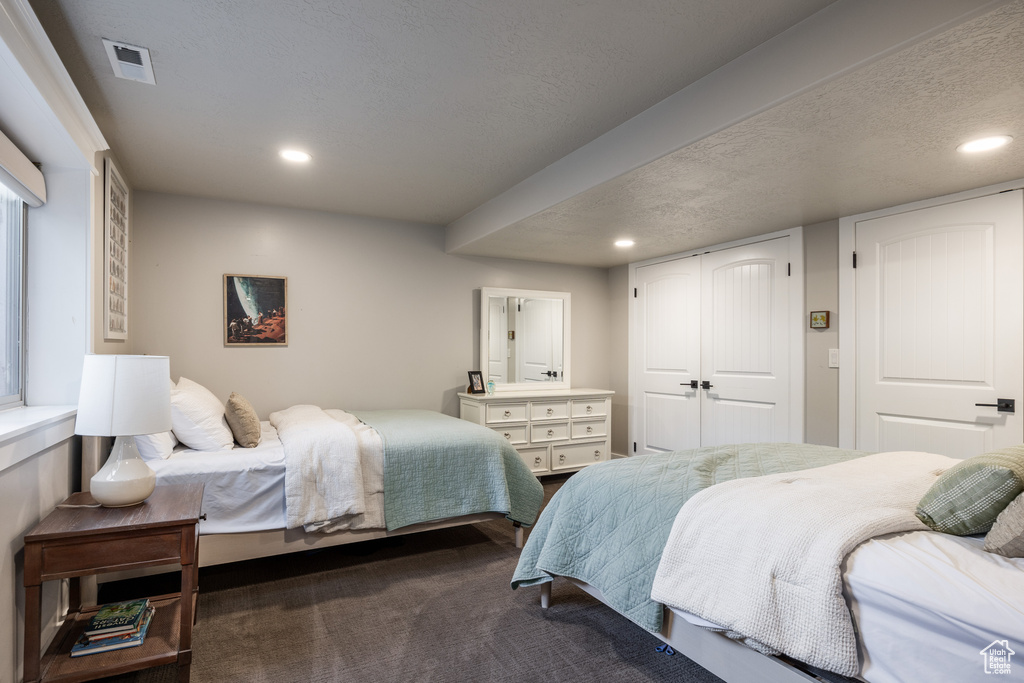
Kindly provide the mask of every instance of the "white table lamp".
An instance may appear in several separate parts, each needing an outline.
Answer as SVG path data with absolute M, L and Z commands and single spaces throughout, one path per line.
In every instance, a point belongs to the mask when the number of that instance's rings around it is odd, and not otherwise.
M 75 433 L 84 436 L 116 436 L 113 449 L 105 464 L 90 480 L 90 490 L 97 502 L 109 507 L 129 506 L 143 502 L 155 489 L 156 475 L 142 458 L 135 444 L 134 435 L 161 433 L 171 429 L 169 357 L 163 356 L 110 355 L 85 355 Z

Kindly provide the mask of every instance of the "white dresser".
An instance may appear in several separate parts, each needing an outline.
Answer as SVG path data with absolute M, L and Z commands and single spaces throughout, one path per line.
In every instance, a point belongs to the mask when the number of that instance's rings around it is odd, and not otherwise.
M 459 393 L 461 418 L 490 428 L 502 435 L 514 446 L 527 466 L 538 476 L 560 472 L 575 471 L 592 464 L 610 459 L 611 398 L 613 391 L 590 389 L 569 389 L 543 392 L 500 392 L 493 395 Z

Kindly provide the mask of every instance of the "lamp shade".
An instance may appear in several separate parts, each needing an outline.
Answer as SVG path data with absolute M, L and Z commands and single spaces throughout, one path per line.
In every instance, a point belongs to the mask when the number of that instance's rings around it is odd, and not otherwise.
M 82 380 L 75 430 L 76 434 L 94 436 L 121 436 L 151 434 L 168 431 L 171 426 L 169 357 L 163 356 L 114 355 L 85 355 Z

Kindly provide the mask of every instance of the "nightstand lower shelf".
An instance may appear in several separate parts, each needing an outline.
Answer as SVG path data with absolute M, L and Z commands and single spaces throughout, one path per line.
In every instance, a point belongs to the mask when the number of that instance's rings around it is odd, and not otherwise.
M 89 620 L 99 607 L 86 608 L 83 612 L 70 614 L 41 660 L 42 681 L 53 683 L 77 683 L 177 662 L 179 653 L 178 649 L 181 607 L 179 598 L 177 594 L 169 596 L 160 596 L 149 599 L 156 610 L 142 645 L 134 647 L 71 658 L 71 648 L 85 629 Z M 193 615 L 197 595 L 193 594 Z

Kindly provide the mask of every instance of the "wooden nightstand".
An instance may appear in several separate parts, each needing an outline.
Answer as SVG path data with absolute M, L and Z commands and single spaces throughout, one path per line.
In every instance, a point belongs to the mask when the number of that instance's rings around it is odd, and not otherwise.
M 188 682 L 190 674 L 192 635 L 198 586 L 197 527 L 201 512 L 203 485 L 159 486 L 143 504 L 121 508 L 57 508 L 26 535 L 24 581 L 26 592 L 24 683 L 40 681 L 79 682 L 177 662 L 180 681 Z M 142 646 L 73 658 L 69 650 L 81 633 L 97 607 L 82 607 L 79 577 L 113 571 L 171 564 L 181 564 L 181 592 L 149 598 L 157 608 Z M 47 652 L 40 657 L 40 636 L 41 582 L 69 578 L 71 611 Z M 63 503 L 69 505 L 87 505 L 95 502 L 89 493 L 76 493 Z

